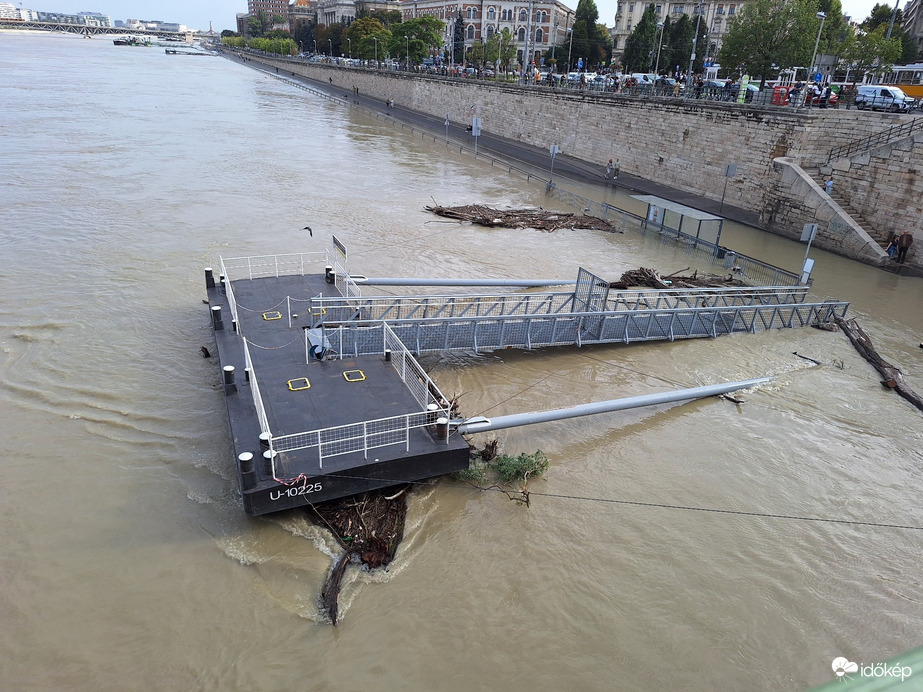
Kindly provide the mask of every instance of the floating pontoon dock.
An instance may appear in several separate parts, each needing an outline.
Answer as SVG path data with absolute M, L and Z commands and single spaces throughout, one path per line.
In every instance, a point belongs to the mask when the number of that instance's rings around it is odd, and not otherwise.
M 506 293 L 453 295 L 363 296 L 358 282 L 339 264 L 346 251 L 335 239 L 334 254 L 314 253 L 221 259 L 219 278 L 206 268 L 206 282 L 244 508 L 248 514 L 259 515 L 467 469 L 470 449 L 460 432 L 518 425 L 709 395 L 750 386 L 759 380 L 697 388 L 665 398 L 658 396 L 586 405 L 579 411 L 524 415 L 516 422 L 453 418 L 448 400 L 418 364 L 413 354 L 456 349 L 478 350 L 710 337 L 736 332 L 802 326 L 844 315 L 849 304 L 837 301 L 808 303 L 806 287 L 610 291 L 608 282 L 582 269 L 568 292 L 536 292 L 560 280 L 505 281 Z M 387 279 L 393 284 L 420 285 L 418 280 Z M 532 287 L 521 292 L 512 292 L 515 286 Z

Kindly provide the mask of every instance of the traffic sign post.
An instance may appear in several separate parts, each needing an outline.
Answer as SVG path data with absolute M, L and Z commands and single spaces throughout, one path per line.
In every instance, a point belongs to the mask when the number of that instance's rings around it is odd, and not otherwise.
M 816 235 L 818 228 L 818 224 L 814 223 L 810 223 L 804 225 L 800 239 L 802 242 L 807 241 L 807 247 L 804 260 L 801 281 L 802 284 L 807 284 L 814 264 L 814 260 L 808 259 L 811 244 Z
M 550 147 L 551 163 L 549 185 L 553 180 L 553 173 L 555 157 L 560 151 L 560 146 L 553 144 Z
M 729 179 L 735 176 L 737 168 L 737 164 L 727 164 L 725 170 L 725 179 L 724 190 L 722 195 L 721 202 L 719 208 L 719 215 L 723 210 L 723 203 L 725 198 L 728 182 Z
M 472 117 L 472 124 L 471 129 L 472 135 L 475 139 L 475 157 L 477 157 L 478 149 L 478 138 L 481 133 L 481 117 Z

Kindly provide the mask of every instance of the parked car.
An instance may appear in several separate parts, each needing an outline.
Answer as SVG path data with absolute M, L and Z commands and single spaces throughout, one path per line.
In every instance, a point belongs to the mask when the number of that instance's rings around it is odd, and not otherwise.
M 887 110 L 891 112 L 905 112 L 916 108 L 916 101 L 905 94 L 900 88 L 892 86 L 870 85 L 864 85 L 857 88 L 855 103 L 857 109 L 861 110 L 865 108 Z
M 816 107 L 818 106 L 822 107 L 824 106 L 823 93 L 823 89 L 820 90 L 820 94 L 815 93 L 809 86 L 809 89 L 805 96 L 804 105 Z M 837 93 L 831 90 L 826 102 L 826 106 L 833 107 L 837 107 L 838 100 L 839 98 Z

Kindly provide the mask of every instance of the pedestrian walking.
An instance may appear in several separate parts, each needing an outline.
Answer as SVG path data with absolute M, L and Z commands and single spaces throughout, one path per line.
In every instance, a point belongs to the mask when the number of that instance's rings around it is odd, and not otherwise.
M 612 178 L 613 172 L 613 160 L 610 158 L 606 166 L 605 173 L 605 177 L 607 180 Z
M 617 181 L 620 171 L 620 162 L 618 158 L 617 158 L 613 166 L 613 179 Z
M 897 259 L 898 263 L 902 264 L 905 262 L 907 254 L 913 242 L 913 235 L 908 230 L 904 230 L 898 239 L 898 244 Z
M 832 176 L 825 181 L 824 185 L 825 191 L 828 195 L 832 195 L 833 185 L 833 181 Z
M 898 240 L 899 236 L 896 234 L 890 238 L 889 243 L 885 249 L 888 254 L 889 260 L 893 260 L 898 248 Z

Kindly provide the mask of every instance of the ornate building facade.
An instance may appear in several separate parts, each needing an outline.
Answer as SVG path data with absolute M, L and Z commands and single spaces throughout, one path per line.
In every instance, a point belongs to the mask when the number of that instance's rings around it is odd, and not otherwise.
M 544 52 L 554 46 L 565 47 L 569 36 L 568 32 L 574 21 L 574 11 L 558 0 L 525 2 L 480 0 L 404 0 L 401 4 L 403 21 L 424 15 L 432 15 L 446 23 L 445 45 L 451 45 L 456 22 L 461 21 L 464 27 L 465 48 L 484 41 L 508 28 L 516 43 L 517 61 L 522 64 L 531 56 Z
M 710 0 L 706 2 L 645 2 L 638 0 L 620 0 L 617 7 L 613 28 L 609 32 L 613 42 L 613 59 L 620 64 L 626 41 L 640 20 L 646 8 L 650 5 L 654 5 L 657 21 L 663 21 L 669 16 L 673 21 L 686 13 L 694 22 L 700 20 L 705 26 L 709 36 L 708 45 L 696 47 L 696 54 L 701 57 L 712 57 L 717 54 L 730 22 L 743 6 L 744 1 Z

